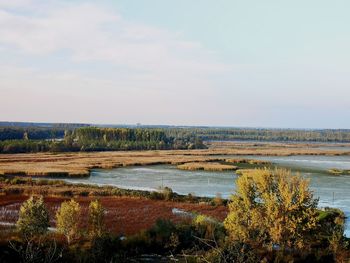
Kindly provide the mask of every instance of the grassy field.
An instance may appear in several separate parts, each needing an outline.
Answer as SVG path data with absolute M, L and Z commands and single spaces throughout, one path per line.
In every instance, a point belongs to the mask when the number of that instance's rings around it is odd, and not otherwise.
M 321 145 L 274 143 L 253 143 L 217 142 L 208 144 L 209 148 L 204 150 L 175 150 L 153 151 L 98 152 L 56 153 L 4 154 L 0 155 L 0 174 L 36 176 L 63 176 L 61 177 L 89 176 L 89 170 L 96 168 L 103 168 L 110 169 L 125 166 L 164 164 L 180 165 L 185 163 L 202 162 L 229 162 L 234 163 L 234 161 L 227 160 L 227 155 L 235 155 L 239 156 L 248 155 L 280 156 L 299 155 L 350 155 L 346 148 L 342 149 L 336 148 L 337 149 L 328 148 L 330 149 L 319 148 Z

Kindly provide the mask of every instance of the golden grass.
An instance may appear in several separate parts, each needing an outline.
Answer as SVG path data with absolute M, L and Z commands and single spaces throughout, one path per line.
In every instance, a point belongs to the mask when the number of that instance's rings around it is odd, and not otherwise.
M 178 165 L 191 162 L 211 162 L 218 161 L 223 162 L 228 159 L 227 155 L 234 155 L 238 156 L 249 155 L 279 156 L 300 155 L 350 155 L 350 152 L 345 150 L 322 149 L 315 147 L 308 147 L 305 145 L 293 145 L 273 143 L 274 144 L 263 143 L 259 144 L 247 143 L 209 143 L 209 149 L 195 150 L 175 150 L 153 151 L 135 151 L 113 152 L 89 152 L 67 153 L 39 153 L 17 154 L 0 154 L 0 174 L 18 174 L 30 176 L 88 176 L 91 169 L 98 168 L 104 168 L 109 169 L 124 166 L 161 164 L 169 164 Z
M 178 169 L 185 170 L 196 170 L 215 171 L 232 171 L 237 170 L 237 167 L 232 165 L 223 164 L 215 162 L 192 162 L 183 164 L 177 166 Z
M 243 164 L 260 165 L 271 165 L 271 162 L 262 160 L 245 159 L 227 159 L 224 161 L 228 163 L 239 164 Z
M 334 169 L 329 169 L 328 172 L 333 175 L 350 175 L 350 170 L 340 170 L 342 169 L 332 168 Z
M 148 152 L 105 152 L 83 153 L 61 153 L 57 154 L 47 153 L 0 155 L 0 174 L 26 175 L 27 176 L 69 176 L 73 177 L 78 176 L 88 176 L 91 169 L 101 168 L 108 169 L 126 166 L 136 166 L 162 164 L 171 164 L 176 165 L 188 162 L 218 161 L 225 158 L 217 158 L 208 156 L 204 156 L 177 154 L 170 152 L 146 151 Z
M 255 172 L 257 170 L 255 169 L 239 169 L 238 171 L 237 169 L 235 173 L 238 175 L 248 174 L 248 175 Z

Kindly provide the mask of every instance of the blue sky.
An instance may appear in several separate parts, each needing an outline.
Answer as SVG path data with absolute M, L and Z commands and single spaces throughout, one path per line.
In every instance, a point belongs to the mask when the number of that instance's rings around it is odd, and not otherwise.
M 228 1 L 140 0 L 110 1 L 78 1 L 0 0 L 0 92 L 2 99 L 0 105 L 0 119 L 11 121 L 72 122 L 103 123 L 126 123 L 270 127 L 311 128 L 350 128 L 350 124 L 346 121 L 350 113 L 350 32 L 349 1 Z

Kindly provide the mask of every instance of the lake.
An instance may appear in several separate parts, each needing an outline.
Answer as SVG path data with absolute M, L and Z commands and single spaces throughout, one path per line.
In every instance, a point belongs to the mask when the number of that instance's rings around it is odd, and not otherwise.
M 225 198 L 229 197 L 235 190 L 235 180 L 238 176 L 233 172 L 218 172 L 190 171 L 178 170 L 175 166 L 167 165 L 158 165 L 152 166 L 126 167 L 108 170 L 104 169 L 96 169 L 91 172 L 91 176 L 87 178 L 69 179 L 64 180 L 74 183 L 83 183 L 103 185 L 111 185 L 123 188 L 145 190 L 156 190 L 163 186 L 167 186 L 173 189 L 176 193 L 185 194 L 192 193 L 198 196 L 208 196 L 212 197 L 219 193 Z M 344 169 L 350 169 L 350 158 L 347 156 L 247 156 L 239 158 L 247 158 L 265 160 L 270 161 L 279 166 L 293 169 L 294 171 L 299 170 L 303 176 L 310 179 L 310 186 L 314 193 L 315 197 L 319 197 L 319 207 L 334 207 L 342 209 L 350 218 L 350 176 L 334 176 L 324 173 L 329 169 L 333 168 Z M 350 237 L 350 223 L 347 219 L 346 231 L 346 235 Z

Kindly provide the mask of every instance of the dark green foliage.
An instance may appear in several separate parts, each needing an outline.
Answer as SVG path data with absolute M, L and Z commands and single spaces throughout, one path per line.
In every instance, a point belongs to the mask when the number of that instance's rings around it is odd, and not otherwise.
M 117 258 L 118 259 L 122 256 L 120 252 L 121 242 L 120 237 L 115 236 L 106 234 L 102 236 L 94 238 L 91 243 L 91 249 L 90 254 L 91 254 L 90 258 L 91 262 L 118 262 Z
M 42 135 L 32 134 L 23 129 L 19 131 L 14 128 L 13 136 L 9 136 L 5 129 L 0 130 L 0 135 L 5 140 L 0 140 L 0 153 L 15 153 L 38 152 L 58 152 L 81 151 L 99 151 L 134 150 L 154 150 L 177 149 L 193 149 L 205 147 L 200 139 L 191 136 L 187 136 L 180 138 L 167 136 L 164 130 L 160 129 L 149 129 L 113 128 L 105 128 L 87 127 L 85 128 L 78 128 L 74 130 L 69 130 L 63 131 L 64 138 L 57 140 L 62 134 L 62 130 L 58 133 L 51 129 L 51 134 Z M 51 138 L 49 141 L 47 138 Z
M 50 128 L 28 127 L 29 128 L 15 127 L 0 127 L 0 141 L 9 140 L 19 140 L 27 138 L 27 139 L 32 140 L 41 140 L 54 139 L 63 138 L 64 136 L 64 129 Z
M 66 134 L 65 140 L 74 141 L 74 145 L 77 145 L 83 151 L 94 151 L 117 150 L 152 150 L 175 149 L 187 149 L 202 148 L 203 146 L 201 141 L 192 137 L 190 138 L 184 137 L 180 139 L 175 137 L 167 136 L 165 131 L 161 129 L 153 129 L 139 128 L 135 129 L 125 128 L 101 128 L 89 127 L 87 128 L 80 128 L 75 130 L 69 134 Z
M 350 142 L 350 130 L 345 129 L 341 130 L 332 129 L 318 130 L 274 129 L 265 129 L 243 128 L 228 128 L 194 127 L 190 128 L 173 128 L 166 131 L 169 136 L 177 136 L 182 138 L 188 136 L 193 135 L 205 141 L 216 140 L 245 140 L 268 141 L 294 141 L 317 142 Z

